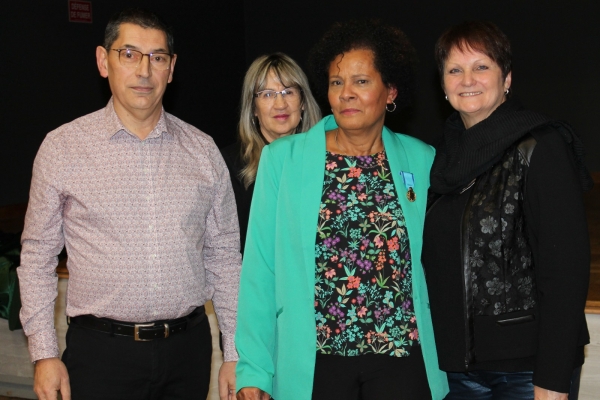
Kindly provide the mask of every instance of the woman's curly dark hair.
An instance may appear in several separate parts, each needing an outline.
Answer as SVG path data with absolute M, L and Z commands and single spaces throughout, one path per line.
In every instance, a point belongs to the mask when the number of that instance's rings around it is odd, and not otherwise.
M 379 20 L 369 19 L 371 20 L 355 20 L 335 23 L 312 49 L 309 58 L 309 68 L 318 96 L 326 98 L 329 84 L 329 68 L 332 61 L 339 55 L 355 49 L 369 49 L 374 53 L 374 65 L 381 75 L 384 84 L 396 87 L 398 92 L 395 102 L 399 108 L 410 105 L 415 85 L 415 72 L 417 59 L 415 50 L 406 36 L 399 28 L 385 24 Z

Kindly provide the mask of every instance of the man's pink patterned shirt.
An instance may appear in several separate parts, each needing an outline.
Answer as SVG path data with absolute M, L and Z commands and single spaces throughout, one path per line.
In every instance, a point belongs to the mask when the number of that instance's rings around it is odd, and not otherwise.
M 66 312 L 68 316 L 89 314 L 129 322 L 142 322 L 182 317 L 212 298 L 222 332 L 226 361 L 237 360 L 234 341 L 241 256 L 239 250 L 239 230 L 234 197 L 227 168 L 212 138 L 190 125 L 163 111 L 158 124 L 144 141 L 126 130 L 115 113 L 111 99 L 107 107 L 62 126 L 48 134 L 41 146 L 34 164 L 29 203 L 22 240 L 21 265 L 18 269 L 23 307 L 20 315 L 28 339 L 32 361 L 59 356 L 54 324 L 54 304 L 57 293 L 56 257 L 65 245 L 67 250 L 69 276 Z

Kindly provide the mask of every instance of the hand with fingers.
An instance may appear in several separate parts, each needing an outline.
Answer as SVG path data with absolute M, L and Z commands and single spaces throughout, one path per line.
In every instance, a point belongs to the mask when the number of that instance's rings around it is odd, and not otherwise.
M 58 392 L 60 392 L 63 400 L 71 400 L 70 386 L 68 373 L 65 364 L 58 358 L 49 358 L 37 361 L 35 366 L 34 381 L 34 391 L 40 400 L 57 400 L 58 396 Z
M 236 362 L 224 362 L 221 367 L 219 373 L 218 381 L 219 385 L 219 392 L 220 400 L 235 400 L 236 395 L 235 392 L 235 376 Z
M 240 390 L 237 394 L 237 400 L 267 400 L 271 399 L 269 394 L 255 387 L 245 387 Z
M 536 386 L 534 386 L 534 400 L 568 400 L 568 393 L 562 393 L 553 391 Z

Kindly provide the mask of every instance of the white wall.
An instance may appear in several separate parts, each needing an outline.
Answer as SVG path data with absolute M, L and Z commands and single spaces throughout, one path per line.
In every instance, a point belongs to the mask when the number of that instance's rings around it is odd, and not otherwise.
M 582 369 L 581 383 L 579 399 L 582 400 L 596 400 L 600 398 L 600 314 L 586 314 L 590 336 L 590 344 L 586 348 L 586 356 L 585 363 Z

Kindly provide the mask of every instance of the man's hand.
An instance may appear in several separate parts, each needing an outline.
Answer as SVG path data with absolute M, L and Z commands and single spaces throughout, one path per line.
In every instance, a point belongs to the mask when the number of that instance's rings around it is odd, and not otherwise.
M 218 383 L 220 400 L 235 400 L 235 382 L 236 382 L 235 378 L 236 362 L 224 362 L 221 367 L 219 372 Z
M 568 393 L 562 393 L 553 391 L 536 386 L 534 386 L 534 400 L 568 400 Z
M 71 400 L 71 396 L 68 372 L 65 365 L 63 363 L 59 358 L 51 358 L 47 359 L 38 360 L 35 365 L 34 386 L 34 391 L 40 400 L 57 400 L 57 392 L 60 391 L 63 400 Z
M 271 395 L 255 387 L 244 387 L 238 392 L 237 396 L 237 400 L 269 400 Z

